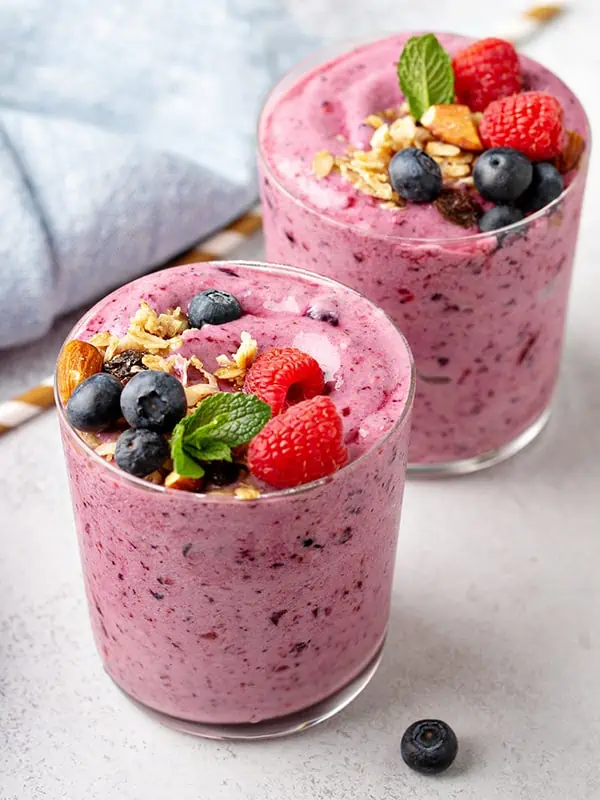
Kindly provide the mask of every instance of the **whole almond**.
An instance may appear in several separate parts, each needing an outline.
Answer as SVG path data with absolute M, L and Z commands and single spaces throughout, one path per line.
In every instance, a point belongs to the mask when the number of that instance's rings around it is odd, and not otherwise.
M 59 355 L 57 365 L 57 383 L 59 395 L 63 403 L 67 402 L 76 387 L 87 378 L 101 371 L 103 366 L 103 357 L 100 351 L 93 345 L 88 342 L 77 340 L 71 340 L 65 344 Z
M 568 130 L 566 134 L 566 142 L 562 152 L 552 161 L 561 174 L 565 174 L 569 172 L 577 166 L 582 155 L 585 149 L 585 140 L 577 131 Z
M 463 105 L 453 104 L 432 105 L 425 113 L 421 119 L 421 123 L 435 137 L 445 143 L 454 145 L 464 150 L 473 151 L 481 151 L 483 147 L 469 108 Z

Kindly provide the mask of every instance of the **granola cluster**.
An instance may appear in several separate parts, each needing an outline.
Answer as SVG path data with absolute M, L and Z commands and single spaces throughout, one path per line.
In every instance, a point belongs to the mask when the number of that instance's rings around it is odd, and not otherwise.
M 258 343 L 247 330 L 241 333 L 241 342 L 236 352 L 230 355 L 224 354 L 217 357 L 218 368 L 211 373 L 196 354 L 186 358 L 176 351 L 183 345 L 183 334 L 189 327 L 188 320 L 179 307 L 159 314 L 143 300 L 132 318 L 125 336 L 119 337 L 107 330 L 93 335 L 88 342 L 101 352 L 104 360 L 103 371 L 112 374 L 124 383 L 137 373 L 145 369 L 164 372 L 175 376 L 183 384 L 188 406 L 188 414 L 192 413 L 199 403 L 207 397 L 220 391 L 219 381 L 229 383 L 234 391 L 241 391 L 247 370 L 258 355 Z M 145 477 L 150 483 L 190 491 L 197 490 L 199 481 L 184 478 L 175 472 L 170 458 L 162 466 Z M 116 447 L 116 439 L 102 440 L 97 434 L 81 432 L 81 436 L 96 453 L 108 461 L 113 461 Z M 253 500 L 261 494 L 257 488 L 244 480 L 238 480 L 234 486 L 214 489 L 210 492 L 234 496 L 242 500 Z
M 104 370 L 125 379 L 144 369 L 156 370 L 175 375 L 184 386 L 190 412 L 206 397 L 219 391 L 219 380 L 230 383 L 234 389 L 241 389 L 247 369 L 258 355 L 258 344 L 248 332 L 242 332 L 240 345 L 236 353 L 229 356 L 225 354 L 216 357 L 220 367 L 213 373 L 207 370 L 201 360 L 195 354 L 188 358 L 173 352 L 181 347 L 183 341 L 182 334 L 189 328 L 187 319 L 179 307 L 158 314 L 143 300 L 138 310 L 132 318 L 126 334 L 121 338 L 110 332 L 100 332 L 92 336 L 89 341 L 104 355 Z
M 360 191 L 382 201 L 382 207 L 392 209 L 404 208 L 407 202 L 391 188 L 388 171 L 389 164 L 394 154 L 411 146 L 426 151 L 440 166 L 445 185 L 450 188 L 473 187 L 472 170 L 477 151 L 482 149 L 476 130 L 480 115 L 473 114 L 464 106 L 432 107 L 419 124 L 411 115 L 407 104 L 403 104 L 399 109 L 387 109 L 381 113 L 369 115 L 364 122 L 374 129 L 368 151 L 347 147 L 345 155 L 335 156 L 327 151 L 319 151 L 313 159 L 312 168 L 317 178 L 325 178 L 334 170 Z

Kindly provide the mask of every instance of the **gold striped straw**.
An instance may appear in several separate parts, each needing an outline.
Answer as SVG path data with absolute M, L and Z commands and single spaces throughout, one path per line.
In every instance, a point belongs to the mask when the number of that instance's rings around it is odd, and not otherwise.
M 257 206 L 214 235 L 205 240 L 200 246 L 173 260 L 168 266 L 172 266 L 201 261 L 222 260 L 245 241 L 262 226 L 261 207 Z M 53 376 L 48 376 L 38 385 L 10 400 L 0 404 L 0 436 L 16 428 L 54 406 L 53 385 Z

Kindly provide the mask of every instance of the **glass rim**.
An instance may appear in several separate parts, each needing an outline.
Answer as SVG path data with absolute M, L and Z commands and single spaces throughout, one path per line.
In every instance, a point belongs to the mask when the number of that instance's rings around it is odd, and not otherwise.
M 267 93 L 258 118 L 256 139 L 258 160 L 260 165 L 280 191 L 299 207 L 332 225 L 345 230 L 351 230 L 373 239 L 418 245 L 450 245 L 484 241 L 499 234 L 510 234 L 548 215 L 574 191 L 584 179 L 592 142 L 590 121 L 586 111 L 578 96 L 560 77 L 536 60 L 519 53 L 519 56 L 549 71 L 572 96 L 583 113 L 585 124 L 585 148 L 580 160 L 576 174 L 570 184 L 562 191 L 561 195 L 546 206 L 521 220 L 492 232 L 481 232 L 452 237 L 411 237 L 379 233 L 361 228 L 354 223 L 337 220 L 320 210 L 311 206 L 291 191 L 282 181 L 272 168 L 263 151 L 261 133 L 267 110 L 283 85 L 291 78 L 295 76 L 299 79 L 318 66 L 328 62 L 327 55 L 336 52 L 342 54 L 356 48 L 395 38 L 400 34 L 417 35 L 419 31 L 403 31 L 398 33 L 382 36 L 371 36 L 330 43 L 315 50 L 286 71 Z M 473 41 L 473 37 L 449 31 L 436 31 L 436 35 L 459 36 Z M 322 54 L 324 59 L 316 61 Z M 342 49 L 348 46 L 348 51 Z
M 281 264 L 239 259 L 202 262 L 192 262 L 182 265 L 176 265 L 141 276 L 112 291 L 98 301 L 73 325 L 62 344 L 59 355 L 65 345 L 96 311 L 99 306 L 117 294 L 126 286 L 143 281 L 149 274 L 156 275 L 179 269 L 186 269 L 195 265 L 225 264 L 262 272 L 277 272 L 284 275 L 290 273 L 299 279 L 328 284 L 357 296 L 386 321 L 398 335 L 407 353 L 410 372 L 410 382 L 401 413 L 388 430 L 363 453 L 331 475 L 302 485 L 282 490 L 266 491 L 251 500 L 242 500 L 232 495 L 179 490 L 155 484 L 121 470 L 116 464 L 107 461 L 95 452 L 81 437 L 66 418 L 65 408 L 58 391 L 56 367 L 53 381 L 54 399 L 62 429 L 67 431 L 68 436 L 84 449 L 88 457 L 111 475 L 141 490 L 178 495 L 188 495 L 197 499 L 191 502 L 206 502 L 246 504 L 271 501 L 286 497 L 293 497 L 333 482 L 341 475 L 353 470 L 403 426 L 412 408 L 416 389 L 416 369 L 413 354 L 402 331 L 384 311 L 360 292 L 333 279 L 303 269 Z

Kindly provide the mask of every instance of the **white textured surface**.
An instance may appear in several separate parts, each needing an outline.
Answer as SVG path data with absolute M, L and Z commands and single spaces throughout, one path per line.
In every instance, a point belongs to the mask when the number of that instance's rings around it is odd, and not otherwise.
M 488 473 L 447 482 L 411 483 L 407 488 L 389 644 L 381 670 L 363 696 L 335 720 L 300 737 L 267 744 L 227 745 L 198 741 L 163 729 L 135 710 L 103 675 L 89 631 L 62 459 L 54 415 L 50 412 L 0 442 L 0 800 L 349 800 L 595 800 L 600 797 L 600 455 L 600 250 L 596 218 L 600 210 L 599 173 L 592 165 L 562 375 L 555 414 L 543 439 L 516 459 Z M 527 49 L 576 85 L 596 124 L 600 52 L 594 48 L 600 10 L 589 0 Z M 427 714 L 443 717 L 456 728 L 462 748 L 455 768 L 440 779 L 424 779 L 407 771 L 399 756 L 399 739 L 408 723 Z M 40 344 L 0 355 L 0 400 L 48 373 L 60 341 L 68 328 L 67 320 Z M 456 12 L 438 11 L 438 27 L 462 27 Z M 467 29 L 486 31 L 480 4 L 461 4 L 477 10 Z M 434 2 L 421 0 L 421 25 L 425 25 Z M 245 254 L 258 255 L 259 240 Z

